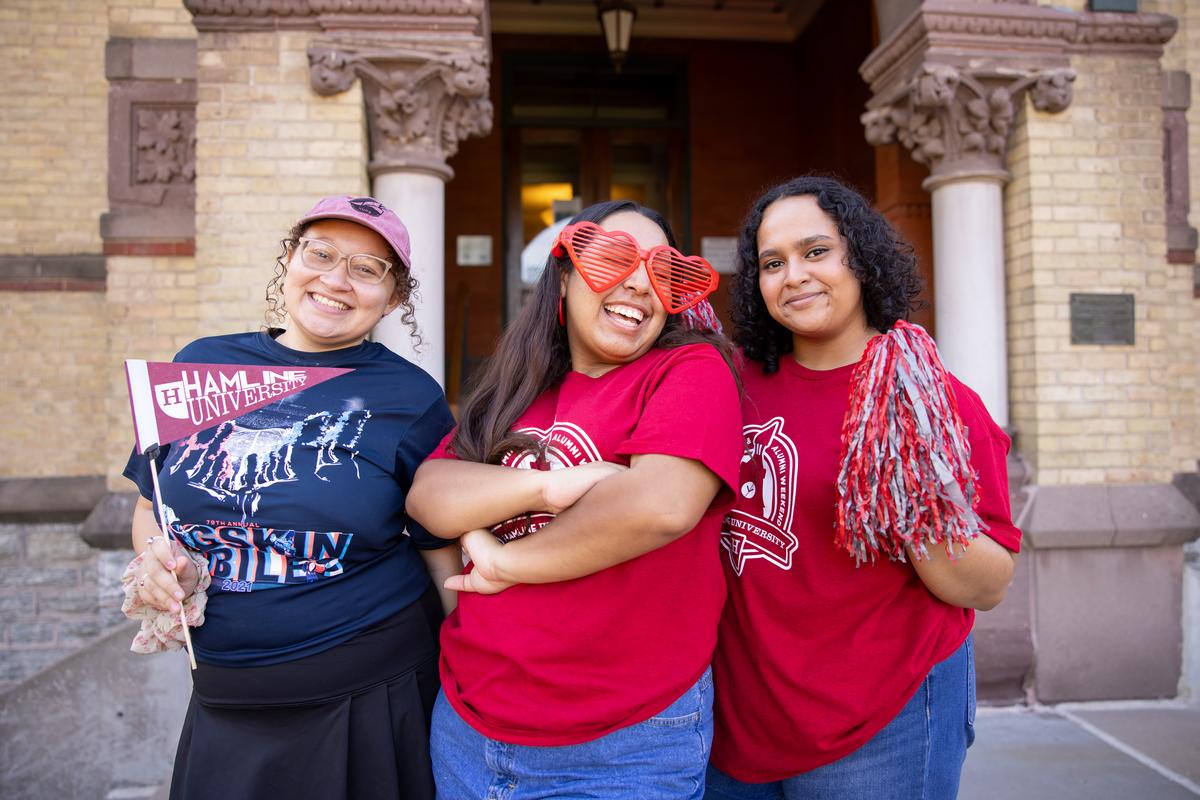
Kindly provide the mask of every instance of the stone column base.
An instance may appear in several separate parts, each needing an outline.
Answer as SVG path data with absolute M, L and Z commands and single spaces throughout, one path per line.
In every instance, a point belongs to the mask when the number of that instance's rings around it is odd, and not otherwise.
M 104 496 L 105 481 L 103 476 L 79 476 L 73 477 L 16 478 L 0 479 L 0 521 L 21 522 L 78 522 L 84 519 L 94 507 Z
M 1176 486 L 1168 484 L 1035 487 L 1024 529 L 1028 549 L 1023 566 L 1031 578 L 1031 616 L 1035 654 L 1032 692 L 1040 702 L 1175 697 L 1179 691 L 1183 653 L 1183 590 L 1184 546 L 1200 536 L 1200 513 Z
M 92 547 L 101 550 L 127 550 L 131 548 L 131 527 L 133 510 L 139 496 L 136 492 L 109 492 L 93 508 L 81 527 L 80 537 Z

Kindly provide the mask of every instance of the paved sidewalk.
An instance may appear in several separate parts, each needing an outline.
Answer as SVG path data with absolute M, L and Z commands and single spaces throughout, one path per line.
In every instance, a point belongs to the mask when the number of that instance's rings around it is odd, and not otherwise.
M 1176 701 L 1061 704 L 1057 706 L 980 708 L 976 720 L 977 739 L 968 756 L 958 800 L 1197 800 L 1200 796 L 1200 705 L 1185 705 Z M 111 792 L 106 800 L 166 800 L 169 781 L 160 787 L 139 787 Z
M 1200 797 L 1200 705 L 1186 705 L 1175 701 L 1129 702 L 1077 703 L 1038 707 L 980 708 L 976 720 L 977 739 L 968 756 L 959 796 L 960 800 L 1195 800 Z

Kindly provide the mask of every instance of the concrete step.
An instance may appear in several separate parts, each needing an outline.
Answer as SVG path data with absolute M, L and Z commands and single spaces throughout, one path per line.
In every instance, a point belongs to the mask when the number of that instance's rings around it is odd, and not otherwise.
M 138 625 L 126 621 L 95 639 L 73 654 L 0 696 L 0 795 L 25 800 L 155 798 L 161 781 L 170 775 L 174 752 L 191 688 L 186 656 L 179 652 L 151 655 L 134 654 L 128 650 Z

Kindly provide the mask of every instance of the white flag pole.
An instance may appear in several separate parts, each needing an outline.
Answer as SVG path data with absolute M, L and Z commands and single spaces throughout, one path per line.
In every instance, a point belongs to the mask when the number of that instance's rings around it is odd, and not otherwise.
M 159 447 L 156 443 L 147 450 L 154 488 L 155 500 L 158 510 L 161 529 L 165 540 L 170 547 L 173 540 L 167 528 L 166 517 L 159 481 L 156 459 L 159 452 Z M 182 600 L 179 609 L 179 617 L 184 636 L 185 648 L 192 671 L 197 668 L 189 629 Z
M 127 359 L 125 363 L 139 451 L 149 460 L 160 527 L 165 541 L 170 545 L 173 539 L 168 530 L 164 504 L 160 487 L 156 459 L 160 451 L 158 428 L 153 406 L 153 399 L 146 360 Z M 185 612 L 181 601 L 179 612 L 188 658 L 192 671 L 197 668 Z

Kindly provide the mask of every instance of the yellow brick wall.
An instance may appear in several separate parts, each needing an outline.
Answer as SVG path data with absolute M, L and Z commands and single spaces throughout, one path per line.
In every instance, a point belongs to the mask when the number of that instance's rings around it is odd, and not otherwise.
M 105 389 L 100 377 L 105 354 L 104 295 L 98 292 L 0 292 L 0 361 L 6 374 L 0 384 L 0 414 L 4 420 L 0 435 L 0 478 L 98 475 L 104 471 L 103 457 Z
M 51 255 L 100 253 L 98 219 L 107 206 L 106 169 L 107 84 L 103 75 L 107 16 L 105 0 L 8 0 L 0 4 L 0 135 L 0 255 Z M 102 292 L 0 292 L 0 361 L 6 373 L 0 384 L 0 478 L 92 475 L 104 472 L 103 454 L 105 390 L 101 375 L 105 351 L 104 297 Z
M 1009 140 L 1007 165 L 1011 178 L 1004 191 L 1006 288 L 1007 294 L 1007 332 L 1009 369 L 1010 423 L 1015 433 L 1014 446 L 1036 465 L 1040 431 L 1036 405 L 1035 343 L 1039 335 L 1039 324 L 1052 309 L 1045 307 L 1039 308 L 1035 318 L 1032 238 L 1031 181 L 1029 158 L 1029 129 L 1024 108 L 1019 107 Z
M 197 335 L 195 300 L 195 263 L 193 257 L 111 257 L 107 260 L 108 286 L 105 308 L 109 339 L 104 361 L 104 373 L 107 398 L 104 471 L 111 491 L 129 491 L 133 486 L 120 475 L 133 442 L 133 432 L 123 368 L 123 359 L 169 360 L 175 352 Z M 115 38 L 197 38 L 192 19 L 180 0 L 108 0 L 109 36 Z
M 257 329 L 263 324 L 264 289 L 271 276 L 279 242 L 293 222 L 325 194 L 367 192 L 365 114 L 359 85 L 335 97 L 321 98 L 310 89 L 307 55 L 309 33 L 202 33 L 198 39 L 197 170 L 197 240 L 196 262 L 198 319 L 204 333 L 213 334 Z
M 1024 452 L 1034 462 L 1041 485 L 1169 481 L 1174 472 L 1193 468 L 1196 446 L 1196 343 L 1190 272 L 1166 263 L 1162 162 L 1161 67 L 1154 59 L 1078 56 L 1071 63 L 1078 73 L 1073 104 L 1062 114 L 1042 114 L 1027 105 L 1017 120 L 1008 163 L 1014 177 L 1006 191 L 1012 418 Z M 1073 292 L 1133 293 L 1136 305 L 1136 343 L 1132 346 L 1071 346 L 1069 336 L 1069 295 Z
M 107 206 L 106 170 L 107 84 L 104 75 L 104 57 L 107 34 L 107 9 L 105 0 L 5 0 L 0 5 L 0 141 L 0 172 L 5 190 L 0 193 L 0 254 L 55 254 L 98 253 L 101 248 L 98 219 Z
M 1174 17 L 1179 22 L 1179 30 L 1164 48 L 1162 63 L 1164 70 L 1185 70 L 1189 68 L 1188 62 L 1195 59 L 1196 55 L 1187 53 L 1189 35 L 1188 26 L 1188 0 L 1140 0 L 1140 11 L 1145 13 L 1164 14 Z
M 109 355 L 107 472 L 110 489 L 128 491 L 129 485 L 120 475 L 132 441 L 125 387 L 119 370 L 122 358 L 168 359 L 182 346 L 199 336 L 260 329 L 265 314 L 264 290 L 273 273 L 278 244 L 294 221 L 326 193 L 366 193 L 364 112 L 359 88 L 333 98 L 321 98 L 309 88 L 307 53 L 308 33 L 203 34 L 198 37 L 197 112 L 197 250 L 195 258 L 109 258 L 108 308 L 113 339 Z
M 108 0 L 108 10 L 109 32 L 112 37 L 133 38 L 196 38 L 196 33 L 191 16 L 183 6 L 182 0 Z
M 123 257 L 109 257 L 105 312 L 109 335 L 103 366 L 107 399 L 105 436 L 102 442 L 105 449 L 104 473 L 108 478 L 109 490 L 130 492 L 134 486 L 120 475 L 134 440 L 123 365 L 126 357 L 165 362 L 197 335 L 196 277 L 194 259 L 190 257 Z
M 1200 230 L 1200 4 L 1186 0 L 1143 0 L 1142 10 L 1146 12 L 1168 14 L 1179 20 L 1179 30 L 1166 46 L 1162 62 L 1164 69 L 1188 71 L 1192 82 L 1191 103 L 1187 113 L 1189 132 L 1190 225 Z M 1200 349 L 1200 299 L 1195 299 L 1192 306 L 1193 318 L 1192 340 Z M 1199 466 L 1194 459 L 1200 459 L 1200 441 L 1197 441 L 1190 470 L 1195 471 Z M 1200 391 L 1197 391 L 1194 419 L 1200 420 Z M 1195 268 L 1184 265 L 1178 268 L 1189 272 Z
M 10 378 L 0 384 L 0 413 L 5 421 L 0 437 L 0 478 L 106 474 L 118 474 L 132 438 L 121 361 L 126 357 L 165 358 L 194 335 L 194 274 L 192 258 L 108 258 L 108 292 L 0 292 L 0 358 Z M 8 0 L 0 4 L 0 105 L 0 171 L 6 191 L 0 196 L 0 255 L 58 255 L 102 252 L 98 218 L 107 208 L 107 82 L 104 76 L 105 44 L 110 37 L 195 38 L 195 30 L 181 0 Z

